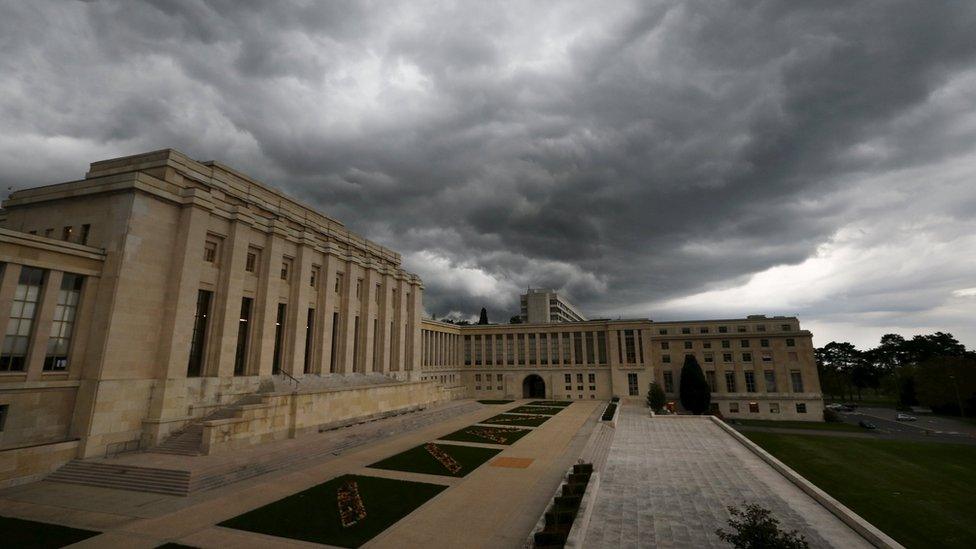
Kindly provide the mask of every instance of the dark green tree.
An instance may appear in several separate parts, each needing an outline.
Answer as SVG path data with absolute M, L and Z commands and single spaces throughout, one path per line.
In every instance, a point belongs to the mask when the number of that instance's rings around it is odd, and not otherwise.
M 666 395 L 661 386 L 656 382 L 652 382 L 647 395 L 647 405 L 656 413 L 660 413 L 666 403 Z
M 731 506 L 728 510 L 732 517 L 727 521 L 732 531 L 728 532 L 722 529 L 715 530 L 718 537 L 737 549 L 807 549 L 809 545 L 805 538 L 796 531 L 786 532 L 780 529 L 778 520 L 772 516 L 770 511 L 758 505 L 747 505 L 743 511 Z
M 519 315 L 515 315 L 510 318 L 510 324 L 521 324 L 522 322 L 521 318 Z
M 701 414 L 708 411 L 710 403 L 710 388 L 703 372 L 695 356 L 690 354 L 685 357 L 684 364 L 682 368 L 679 389 L 680 400 L 683 407 L 694 414 Z
M 481 325 L 487 325 L 489 324 L 486 307 L 485 309 L 484 306 L 481 310 L 479 319 L 478 324 Z

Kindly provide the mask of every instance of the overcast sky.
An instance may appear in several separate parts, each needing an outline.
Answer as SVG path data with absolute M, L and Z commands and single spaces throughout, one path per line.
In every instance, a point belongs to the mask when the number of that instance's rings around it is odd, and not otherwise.
M 90 2 L 0 0 L 0 185 L 17 188 L 81 178 L 91 161 L 172 146 L 200 160 L 217 159 L 278 187 L 341 220 L 352 229 L 402 253 L 406 267 L 424 278 L 429 313 L 475 315 L 484 304 L 495 322 L 517 313 L 518 294 L 526 287 L 552 287 L 568 295 L 591 317 L 648 317 L 656 320 L 724 318 L 756 313 L 798 315 L 820 345 L 835 339 L 872 347 L 883 333 L 951 332 L 971 348 L 976 340 L 976 3 L 960 1 L 790 2 L 699 1 L 527 2 L 246 2 L 242 1 Z

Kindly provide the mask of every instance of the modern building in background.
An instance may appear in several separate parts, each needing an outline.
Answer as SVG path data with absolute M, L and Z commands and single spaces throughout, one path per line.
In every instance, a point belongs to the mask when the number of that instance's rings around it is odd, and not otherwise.
M 0 359 L 0 486 L 39 478 L 70 460 L 130 451 L 162 451 L 176 439 L 180 449 L 212 454 L 314 432 L 322 428 L 405 411 L 456 398 L 534 398 L 643 400 L 651 382 L 657 380 L 675 400 L 684 354 L 695 354 L 706 372 L 718 411 L 729 416 L 821 420 L 822 403 L 810 336 L 793 317 L 761 317 L 716 321 L 658 323 L 645 319 L 588 321 L 568 302 L 549 290 L 531 290 L 521 298 L 524 324 L 460 326 L 422 319 L 422 280 L 402 268 L 400 255 L 347 230 L 342 224 L 219 162 L 197 162 L 174 150 L 165 150 L 92 163 L 84 179 L 14 192 L 0 210 L 0 326 L 4 327 Z
M 523 323 L 534 324 L 541 324 L 585 321 L 586 317 L 570 302 L 551 289 L 534 289 L 530 288 L 520 298 L 520 318 Z

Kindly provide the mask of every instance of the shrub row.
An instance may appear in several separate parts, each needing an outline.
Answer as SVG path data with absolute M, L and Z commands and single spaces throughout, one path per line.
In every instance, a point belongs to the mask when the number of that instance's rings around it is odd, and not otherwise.
M 534 547 L 538 549 L 563 548 L 580 506 L 583 495 L 594 468 L 591 463 L 580 463 L 573 466 L 573 472 L 567 476 L 567 482 L 562 487 L 562 492 L 554 498 L 554 503 L 550 510 L 545 513 L 545 529 L 534 534 Z
M 602 421 L 612 421 L 617 406 L 617 402 L 610 402 L 606 408 L 602 416 Z

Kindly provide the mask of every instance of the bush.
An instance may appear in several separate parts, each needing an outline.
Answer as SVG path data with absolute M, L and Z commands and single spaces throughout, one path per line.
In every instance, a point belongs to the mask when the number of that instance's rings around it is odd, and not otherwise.
M 770 511 L 758 505 L 746 505 L 744 512 L 732 506 L 727 509 L 732 516 L 727 522 L 733 531 L 728 533 L 722 529 L 715 530 L 718 537 L 737 549 L 808 549 L 809 545 L 805 538 L 796 531 L 785 532 L 779 528 L 779 521 L 771 516 Z
M 620 401 L 619 397 L 615 396 L 613 398 L 612 396 L 611 402 L 616 403 Z
M 661 386 L 656 382 L 652 382 L 647 395 L 647 405 L 656 413 L 661 413 L 666 403 L 666 395 Z
M 611 402 L 607 407 L 604 412 L 601 419 L 604 421 L 612 421 L 617 405 L 616 403 Z
M 830 423 L 841 423 L 844 421 L 839 414 L 835 411 L 831 409 L 824 409 L 823 414 L 824 421 Z

